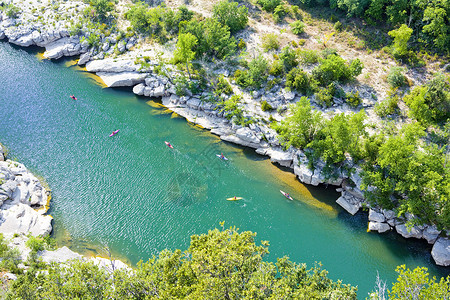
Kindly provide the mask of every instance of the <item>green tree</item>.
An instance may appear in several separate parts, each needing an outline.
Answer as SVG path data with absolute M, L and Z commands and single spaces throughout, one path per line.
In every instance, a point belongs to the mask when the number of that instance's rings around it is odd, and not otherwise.
M 100 22 L 104 22 L 108 17 L 111 12 L 114 11 L 115 6 L 114 3 L 108 0 L 91 0 L 89 5 L 93 8 L 91 17 L 92 16 L 96 20 Z
M 393 285 L 391 291 L 389 291 L 389 296 L 392 300 L 423 299 L 429 300 L 448 299 L 450 296 L 450 276 L 444 277 L 438 282 L 435 277 L 429 279 L 429 274 L 427 268 L 423 267 L 417 267 L 412 271 L 406 268 L 404 264 L 396 268 L 396 272 L 399 274 L 397 280 Z
M 213 6 L 213 17 L 217 19 L 220 23 L 229 27 L 232 34 L 242 29 L 244 29 L 248 22 L 248 8 L 244 5 L 239 6 L 238 2 L 230 2 L 227 0 L 223 0 Z
M 442 51 L 450 51 L 450 5 L 448 0 L 436 0 L 428 3 L 423 13 L 423 22 L 427 25 L 424 25 L 422 31 L 430 37 L 436 48 Z
M 275 127 L 285 148 L 289 148 L 291 145 L 298 148 L 305 148 L 309 143 L 315 139 L 317 135 L 322 129 L 324 125 L 322 114 L 318 111 L 312 109 L 309 99 L 306 97 L 301 97 L 301 99 L 294 105 L 290 107 L 291 115 L 281 121 L 282 122 Z
M 195 58 L 195 52 L 191 50 L 196 46 L 197 42 L 198 42 L 196 37 L 190 33 L 187 33 L 183 34 L 179 34 L 178 40 L 174 54 L 174 58 L 175 60 L 180 62 L 185 63 L 189 76 L 191 79 L 191 75 L 189 71 L 189 64 L 191 60 Z
M 389 35 L 394 38 L 394 42 L 392 50 L 392 54 L 396 57 L 402 57 L 407 55 L 408 53 L 408 48 L 407 44 L 410 38 L 413 31 L 413 30 L 403 23 L 398 29 L 394 30 L 388 32 Z
M 360 74 L 363 68 L 363 65 L 359 59 L 355 59 L 349 64 L 341 57 L 335 54 L 331 54 L 324 59 L 320 62 L 319 66 L 313 69 L 312 75 L 321 85 L 326 86 L 334 81 L 339 81 L 344 82 L 353 79 Z

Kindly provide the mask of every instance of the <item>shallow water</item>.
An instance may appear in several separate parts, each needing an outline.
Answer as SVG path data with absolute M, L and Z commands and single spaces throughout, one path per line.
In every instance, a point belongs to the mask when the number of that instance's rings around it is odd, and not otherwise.
M 36 49 L 28 52 L 0 41 L 0 141 L 8 147 L 10 155 L 44 178 L 52 190 L 51 213 L 55 219 L 54 233 L 60 244 L 69 244 L 72 249 L 86 253 L 99 252 L 106 255 L 102 248 L 107 246 L 117 256 L 135 263 L 139 260 L 145 260 L 164 248 L 187 248 L 190 235 L 204 233 L 225 221 L 226 225 L 257 232 L 257 238 L 270 241 L 270 259 L 287 255 L 296 262 L 305 262 L 311 267 L 315 261 L 321 262 L 331 278 L 359 286 L 359 298 L 364 298 L 373 287 L 377 273 L 390 283 L 396 279 L 394 268 L 405 263 L 408 267 L 427 266 L 433 275 L 447 275 L 448 269 L 436 267 L 429 253 L 431 249 L 427 242 L 406 240 L 393 233 L 380 235 L 366 232 L 368 214 L 360 213 L 352 217 L 335 204 L 338 195 L 331 186 L 311 187 L 302 185 L 289 170 L 280 169 L 250 149 L 246 149 L 223 142 L 207 131 L 192 125 L 152 101 L 134 96 L 129 90 L 104 88 L 96 83 L 96 78 L 67 61 L 52 62 L 38 60 Z M 296 201 L 289 201 L 280 194 L 279 189 L 289 192 Z M 223 152 L 229 159 L 226 163 L 215 156 Z M 244 197 L 239 201 L 225 201 L 232 196 Z M 109 134 L 116 129 L 121 129 L 117 135 L 110 138 Z M 163 141 L 170 141 L 175 149 L 169 149 Z M 76 102 L 68 96 L 73 94 L 77 97 Z

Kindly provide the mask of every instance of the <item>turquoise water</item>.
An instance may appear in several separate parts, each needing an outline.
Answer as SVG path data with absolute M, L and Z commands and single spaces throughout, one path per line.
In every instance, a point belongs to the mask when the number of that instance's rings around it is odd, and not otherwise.
M 395 266 L 405 263 L 408 267 L 427 266 L 433 275 L 447 275 L 449 270 L 434 266 L 427 243 L 406 240 L 392 233 L 381 235 L 366 232 L 367 216 L 362 213 L 352 217 L 333 203 L 339 195 L 330 187 L 305 187 L 297 181 L 292 173 L 272 165 L 266 158 L 256 155 L 253 151 L 222 142 L 207 131 L 191 125 L 154 102 L 134 96 L 129 90 L 106 89 L 96 84 L 93 78 L 67 61 L 52 62 L 39 60 L 33 51 L 28 52 L 5 43 L 0 44 L 0 141 L 8 147 L 10 155 L 44 178 L 52 190 L 51 213 L 55 219 L 54 234 L 61 243 L 66 243 L 76 250 L 88 252 L 108 246 L 114 254 L 135 263 L 141 259 L 145 260 L 164 248 L 187 248 L 190 235 L 204 233 L 225 221 L 226 225 L 257 232 L 257 238 L 270 241 L 270 260 L 287 254 L 292 260 L 313 265 L 315 261 L 322 262 L 330 277 L 359 287 L 359 297 L 363 299 L 373 287 L 377 273 L 390 283 L 395 279 Z M 290 192 L 296 201 L 289 201 L 280 194 L 279 189 Z M 215 155 L 222 152 L 231 160 L 227 162 L 218 159 Z M 224 200 L 235 195 L 245 199 L 234 202 Z M 111 138 L 107 136 L 115 129 L 120 129 L 119 134 Z M 169 149 L 163 141 L 170 141 L 175 149 Z M 77 102 L 68 97 L 75 93 Z

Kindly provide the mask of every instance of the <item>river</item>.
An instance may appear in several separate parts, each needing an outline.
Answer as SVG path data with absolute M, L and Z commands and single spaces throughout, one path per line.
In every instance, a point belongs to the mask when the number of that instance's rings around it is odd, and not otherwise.
M 55 218 L 54 235 L 60 245 L 66 244 L 76 251 L 91 253 L 109 247 L 113 254 L 132 263 L 147 259 L 164 248 L 187 248 L 190 235 L 204 233 L 225 221 L 225 227 L 233 226 L 257 232 L 257 240 L 270 240 L 270 260 L 286 255 L 292 260 L 313 266 L 316 261 L 321 262 L 331 278 L 358 286 L 358 296 L 363 299 L 373 288 L 377 273 L 390 284 L 396 279 L 395 266 L 406 263 L 407 267 L 426 266 L 432 275 L 448 275 L 448 269 L 435 266 L 429 253 L 432 248 L 423 241 L 406 240 L 393 233 L 383 234 L 367 233 L 367 214 L 363 213 L 351 216 L 334 203 L 339 195 L 332 186 L 310 187 L 302 185 L 289 170 L 280 169 L 252 150 L 225 143 L 207 131 L 192 125 L 155 102 L 134 96 L 129 90 L 104 88 L 96 82 L 96 78 L 66 60 L 54 62 L 39 59 L 36 49 L 27 51 L 0 41 L 0 141 L 9 148 L 9 156 L 23 163 L 35 173 L 45 179 L 52 191 L 50 214 Z M 296 201 L 289 201 L 279 193 L 280 189 L 289 192 Z M 215 156 L 223 152 L 230 161 L 222 161 Z M 232 196 L 244 197 L 239 201 L 225 201 Z M 121 130 L 114 138 L 108 136 L 115 129 Z M 169 149 L 163 141 L 170 141 L 175 149 Z M 73 94 L 77 97 L 76 101 L 68 97 Z

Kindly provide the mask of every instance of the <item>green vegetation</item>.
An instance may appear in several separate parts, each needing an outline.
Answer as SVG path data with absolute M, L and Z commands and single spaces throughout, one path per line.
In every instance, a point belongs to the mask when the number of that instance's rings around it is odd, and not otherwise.
M 298 264 L 291 261 L 286 257 L 278 258 L 275 263 L 263 260 L 268 253 L 268 242 L 264 241 L 259 245 L 255 244 L 255 234 L 251 232 L 238 232 L 236 228 L 222 230 L 214 229 L 205 234 L 192 236 L 190 245 L 187 251 L 175 250 L 176 251 L 164 250 L 146 262 L 140 262 L 133 272 L 125 270 L 115 270 L 112 276 L 92 263 L 76 261 L 66 264 L 40 265 L 30 269 L 10 285 L 6 299 L 151 299 L 155 298 L 172 299 L 272 299 L 290 298 L 299 299 L 307 295 L 307 299 L 356 299 L 356 287 L 333 281 L 327 277 L 328 272 L 318 265 L 308 269 L 305 264 Z
M 331 54 L 333 55 L 328 55 L 325 59 L 321 60 L 319 65 L 313 70 L 312 75 L 321 85 L 325 86 L 329 84 L 334 81 L 346 82 L 353 79 L 360 74 L 363 68 L 363 65 L 359 59 L 355 59 L 349 64 L 342 58 L 335 54 Z
M 405 76 L 403 74 L 403 68 L 399 67 L 392 67 L 389 72 L 388 76 L 387 77 L 387 81 L 391 87 L 392 88 L 399 88 L 407 84 L 407 80 Z
M 264 35 L 262 38 L 262 45 L 263 49 L 267 52 L 273 50 L 278 50 L 280 46 L 277 35 L 273 33 L 271 33 Z
M 265 100 L 261 102 L 261 109 L 264 111 L 269 111 L 273 110 L 273 107 Z
M 405 96 L 404 100 L 410 109 L 409 114 L 411 117 L 417 120 L 424 125 L 433 124 L 446 121 L 450 118 L 450 84 L 448 79 L 443 74 L 437 73 L 430 81 L 424 85 L 415 87 L 410 94 Z
M 248 11 L 247 7 L 243 5 L 239 6 L 238 2 L 229 2 L 228 0 L 224 0 L 214 5 L 213 10 L 213 17 L 217 19 L 221 24 L 225 25 L 229 28 L 231 33 L 234 33 L 242 29 L 244 29 L 247 24 L 248 20 Z
M 190 79 L 191 75 L 189 71 L 189 64 L 191 60 L 195 58 L 195 52 L 191 50 L 196 46 L 198 41 L 196 37 L 190 33 L 185 33 L 187 34 L 180 34 L 178 38 L 177 47 L 174 53 L 174 58 L 175 62 L 180 62 L 185 63 L 187 71 Z
M 0 6 L 0 11 L 4 11 L 5 12 L 7 17 L 13 19 L 15 19 L 19 17 L 19 15 L 21 12 L 20 8 L 11 3 L 9 4 L 4 4 L 4 6 Z
M 237 69 L 234 75 L 236 82 L 238 85 L 244 88 L 250 87 L 251 88 L 260 88 L 267 78 L 268 69 L 269 67 L 267 62 L 262 55 L 257 57 L 248 63 L 248 70 L 243 70 Z
M 410 38 L 413 31 L 413 30 L 406 25 L 402 23 L 401 27 L 395 30 L 389 31 L 389 35 L 394 38 L 394 43 L 392 47 L 392 54 L 396 57 L 403 57 L 407 55 L 408 53 L 408 49 L 407 44 Z
M 299 35 L 303 33 L 304 31 L 305 24 L 301 21 L 297 20 L 289 24 L 293 33 L 297 35 Z
M 286 76 L 286 87 L 288 87 L 299 92 L 307 95 L 311 94 L 314 89 L 314 88 L 311 84 L 311 80 L 309 75 L 301 69 L 299 68 L 293 68 Z
M 278 6 L 281 4 L 281 0 L 257 0 L 257 2 L 260 6 L 261 4 L 262 9 L 268 12 L 273 12 L 277 6 Z
M 393 28 L 400 26 L 400 38 L 403 42 L 407 36 L 407 31 L 414 30 L 415 34 L 411 36 L 415 44 L 427 48 L 433 48 L 443 53 L 449 53 L 450 47 L 449 23 L 450 11 L 450 7 L 447 0 L 424 1 L 416 0 L 391 1 L 379 0 L 364 1 L 360 0 L 339 0 L 327 1 L 312 0 L 302 2 L 309 6 L 326 5 L 333 9 L 337 9 L 345 13 L 350 17 L 361 17 L 365 19 L 370 23 L 375 24 L 380 23 L 384 24 L 387 20 L 389 26 Z M 404 55 L 404 48 L 393 47 L 401 51 L 396 54 Z

